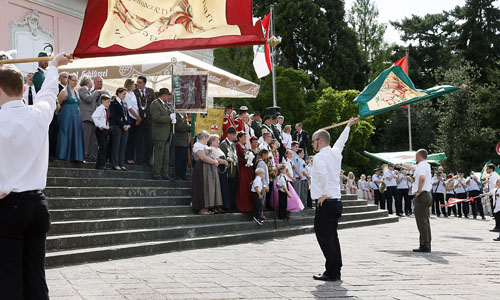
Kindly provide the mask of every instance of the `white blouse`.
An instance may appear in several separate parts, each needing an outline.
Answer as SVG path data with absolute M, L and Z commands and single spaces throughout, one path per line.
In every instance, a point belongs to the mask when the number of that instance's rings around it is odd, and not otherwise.
M 196 153 L 201 150 L 204 150 L 209 148 L 208 146 L 200 143 L 201 142 L 196 142 L 193 147 L 193 153 Z

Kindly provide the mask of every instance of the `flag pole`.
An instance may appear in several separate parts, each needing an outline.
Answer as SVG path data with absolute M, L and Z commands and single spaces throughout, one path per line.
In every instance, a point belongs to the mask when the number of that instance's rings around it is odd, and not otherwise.
M 270 45 L 271 57 L 272 78 L 273 94 L 273 107 L 277 107 L 277 94 L 276 90 L 275 69 L 275 47 L 272 45 Z M 274 37 L 274 5 L 271 5 L 270 8 L 271 17 L 270 18 L 270 26 L 269 31 L 270 29 L 270 35 L 268 36 Z
M 411 113 L 411 109 L 409 104 L 407 109 L 408 111 L 408 127 L 409 133 L 408 131 L 409 137 L 409 151 L 412 151 L 412 132 Z M 409 46 L 406 50 L 406 51 L 407 71 L 409 76 Z

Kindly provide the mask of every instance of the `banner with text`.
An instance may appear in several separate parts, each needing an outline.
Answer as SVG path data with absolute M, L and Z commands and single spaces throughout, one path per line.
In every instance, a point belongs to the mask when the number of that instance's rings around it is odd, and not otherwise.
M 222 127 L 224 116 L 224 109 L 208 109 L 206 114 L 196 114 L 196 120 L 195 133 L 198 133 L 204 130 L 211 134 L 218 134 L 220 137 L 222 134 Z

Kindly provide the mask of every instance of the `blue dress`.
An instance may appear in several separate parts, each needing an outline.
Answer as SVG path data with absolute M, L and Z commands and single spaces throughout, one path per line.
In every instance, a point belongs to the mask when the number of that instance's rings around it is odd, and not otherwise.
M 63 103 L 59 115 L 59 136 L 57 145 L 56 158 L 61 160 L 70 161 L 84 161 L 84 142 L 82 128 L 82 122 L 79 109 L 80 99 L 76 92 L 76 100 L 73 96 L 68 86 L 67 89 L 67 98 Z

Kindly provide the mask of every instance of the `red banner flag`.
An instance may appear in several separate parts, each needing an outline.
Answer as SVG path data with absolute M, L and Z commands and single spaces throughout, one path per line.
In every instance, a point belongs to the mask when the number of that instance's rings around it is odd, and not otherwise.
M 394 63 L 393 65 L 397 65 L 401 67 L 406 74 L 408 74 L 407 60 L 407 56 L 404 56 L 404 57 Z
M 266 40 L 263 35 L 261 22 L 257 22 L 254 27 L 252 19 L 252 0 L 108 0 L 88 0 L 83 25 L 79 40 L 73 55 L 80 58 L 110 56 L 144 53 L 228 47 L 264 44 Z

